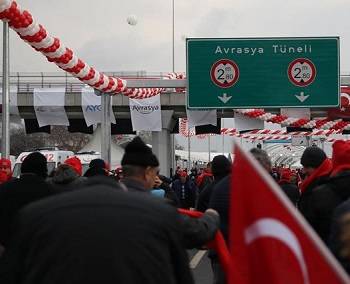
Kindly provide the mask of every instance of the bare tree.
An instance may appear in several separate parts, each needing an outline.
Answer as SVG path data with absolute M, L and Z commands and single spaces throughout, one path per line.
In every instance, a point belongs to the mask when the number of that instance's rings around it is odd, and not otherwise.
M 11 155 L 18 155 L 22 152 L 26 151 L 30 151 L 38 148 L 55 146 L 61 149 L 66 150 L 70 150 L 74 152 L 78 152 L 82 148 L 89 142 L 90 136 L 86 134 L 80 133 L 68 133 L 66 126 L 51 126 L 51 134 L 43 133 L 26 134 L 23 126 L 16 125 L 11 127 L 10 134 L 10 151 Z

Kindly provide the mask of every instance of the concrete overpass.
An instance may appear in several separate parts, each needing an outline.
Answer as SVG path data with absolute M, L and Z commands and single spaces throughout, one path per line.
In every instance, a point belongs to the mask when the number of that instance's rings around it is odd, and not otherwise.
M 56 73 L 11 73 L 10 82 L 11 86 L 16 86 L 18 95 L 17 97 L 20 114 L 22 118 L 35 118 L 35 114 L 33 104 L 33 92 L 34 88 L 66 87 L 65 107 L 69 118 L 83 118 L 81 107 L 81 89 L 84 85 L 75 78 L 62 72 Z M 176 89 L 186 87 L 187 83 L 186 79 L 174 79 L 168 80 L 168 73 L 147 73 L 143 71 L 135 72 L 105 72 L 109 75 L 125 78 L 128 82 L 128 87 L 134 88 L 164 87 L 166 90 L 161 96 L 161 100 L 162 110 L 173 111 L 172 118 L 186 117 L 186 94 L 183 92 L 177 92 Z M 128 98 L 121 95 L 117 95 L 112 98 L 113 111 L 121 118 L 130 118 L 128 102 Z M 234 115 L 231 109 L 218 110 L 218 117 L 233 117 Z M 326 115 L 324 109 L 316 108 L 311 110 L 311 117 L 317 117 Z M 341 78 L 341 85 L 346 85 L 350 86 L 350 75 L 343 75 Z M 279 109 L 265 109 L 270 112 L 275 113 L 280 111 Z M 2 80 L 0 76 L 0 85 Z
M 128 87 L 142 88 L 157 87 L 165 88 L 165 92 L 161 94 L 161 101 L 163 126 L 161 132 L 153 132 L 152 136 L 153 142 L 153 150 L 160 160 L 161 168 L 162 173 L 167 175 L 169 167 L 175 163 L 170 163 L 174 158 L 172 140 L 170 135 L 170 131 L 173 127 L 177 119 L 181 117 L 186 117 L 186 93 L 176 90 L 186 87 L 187 83 L 185 79 L 170 79 L 167 73 L 147 73 L 143 71 L 137 72 L 105 72 L 110 75 L 125 78 L 128 82 Z M 83 115 L 81 105 L 81 90 L 84 85 L 75 78 L 62 72 L 60 73 L 12 73 L 10 77 L 10 85 L 17 87 L 17 102 L 20 115 L 23 119 L 32 119 L 36 118 L 33 104 L 33 92 L 34 88 L 42 88 L 65 87 L 66 91 L 65 100 L 65 107 L 67 115 L 69 119 L 83 119 Z M 130 118 L 128 97 L 120 95 L 115 95 L 112 100 L 113 111 L 117 119 Z M 234 117 L 234 113 L 230 108 L 217 111 L 218 117 Z M 326 115 L 325 109 L 311 109 L 311 116 L 312 118 Z M 350 85 L 350 75 L 341 76 L 341 85 Z M 280 109 L 267 109 L 265 110 L 274 113 L 279 113 Z M 102 146 L 102 153 L 104 152 Z

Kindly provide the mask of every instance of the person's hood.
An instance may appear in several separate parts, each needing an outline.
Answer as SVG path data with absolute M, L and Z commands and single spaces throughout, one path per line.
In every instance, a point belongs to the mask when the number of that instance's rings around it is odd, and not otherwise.
M 321 177 L 329 176 L 332 170 L 332 161 L 329 159 L 327 159 L 323 161 L 323 162 L 313 173 L 302 182 L 300 189 L 301 192 L 303 193 L 307 190 L 308 186 L 312 183 L 317 179 Z
M 60 173 L 56 173 L 54 177 L 52 179 L 52 183 L 57 184 L 66 184 L 70 183 L 79 177 L 79 176 L 76 172 L 72 167 L 68 167 L 58 172 Z

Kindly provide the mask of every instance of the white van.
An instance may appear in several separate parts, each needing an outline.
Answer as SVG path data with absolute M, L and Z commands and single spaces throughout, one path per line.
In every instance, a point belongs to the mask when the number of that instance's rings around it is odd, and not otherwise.
M 75 157 L 79 158 L 81 162 L 82 166 L 82 174 L 83 176 L 89 167 L 90 162 L 95 159 L 101 159 L 101 153 L 93 151 L 90 151 L 86 152 L 79 152 L 75 154 Z
M 23 161 L 30 153 L 35 152 L 40 152 L 46 157 L 47 161 L 48 174 L 50 174 L 56 167 L 62 163 L 68 158 L 74 156 L 74 152 L 70 151 L 59 150 L 57 147 L 48 147 L 46 148 L 40 148 L 30 152 L 22 152 L 17 158 L 14 167 L 13 172 L 13 176 L 15 177 L 19 177 L 21 173 L 21 165 Z

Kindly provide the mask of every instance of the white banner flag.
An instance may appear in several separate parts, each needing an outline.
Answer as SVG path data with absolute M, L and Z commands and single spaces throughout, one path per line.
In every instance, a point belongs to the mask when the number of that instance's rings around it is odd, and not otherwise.
M 10 105 L 9 107 L 10 111 L 10 115 L 19 115 L 17 100 L 17 87 L 15 86 L 10 86 Z M 2 89 L 0 86 L 0 105 L 2 105 Z
M 103 115 L 102 112 L 101 100 L 101 96 L 98 96 L 94 93 L 94 89 L 90 87 L 84 87 L 86 88 L 82 88 L 82 107 L 85 121 L 87 125 L 88 126 L 95 125 L 102 122 Z M 110 119 L 113 124 L 116 124 L 116 120 L 112 109 L 112 103 L 111 105 L 111 112 Z
M 65 103 L 65 88 L 34 88 L 34 107 L 39 127 L 42 127 L 48 125 L 63 125 L 68 126 L 69 124 L 68 118 L 64 107 Z
M 212 110 L 191 110 L 187 109 L 186 111 L 187 115 L 189 128 L 196 127 L 194 126 L 208 125 L 212 125 L 216 126 L 217 124 L 217 113 L 216 109 Z
M 238 113 L 235 113 L 234 115 L 235 127 L 237 131 L 244 131 L 258 129 L 263 129 L 264 127 L 264 121 L 262 120 L 247 117 L 242 114 Z
M 161 131 L 162 126 L 161 111 L 160 99 L 160 95 L 159 95 L 144 99 L 129 99 L 129 102 L 133 131 L 139 131 L 143 130 L 148 131 Z

